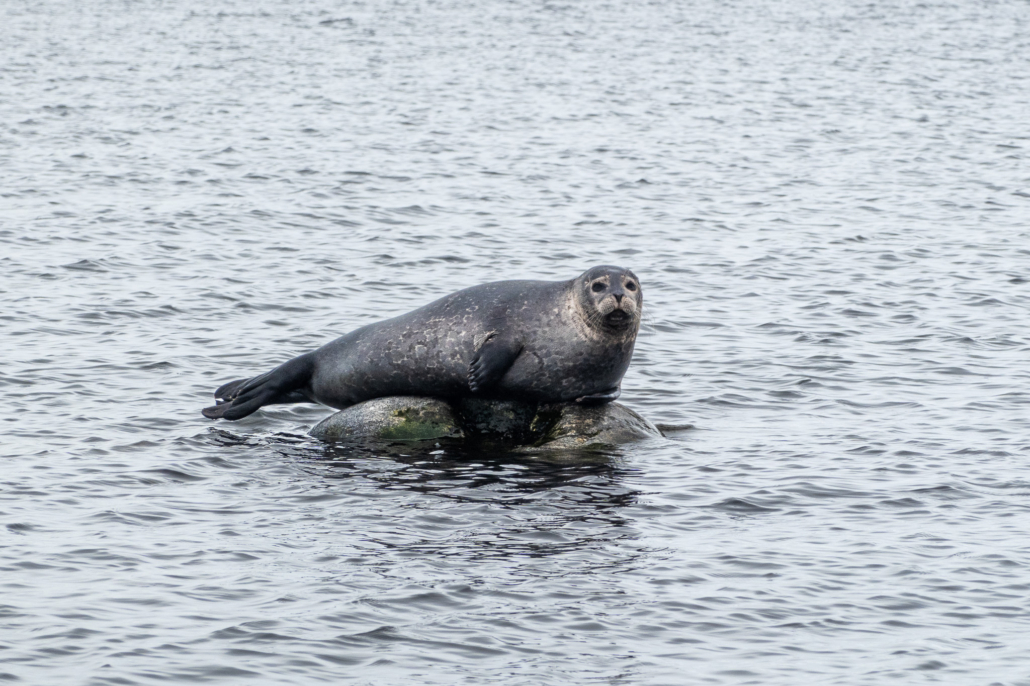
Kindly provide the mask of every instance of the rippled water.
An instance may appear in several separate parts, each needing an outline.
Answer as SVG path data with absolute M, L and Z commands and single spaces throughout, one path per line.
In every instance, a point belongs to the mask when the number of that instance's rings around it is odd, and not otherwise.
M 931 682 L 1029 684 L 1030 418 L 1028 97 L 1030 16 L 1024 3 L 710 2 L 279 2 L 73 3 L 12 1 L 0 8 L 0 323 L 4 412 L 0 488 L 0 678 L 35 684 L 146 684 L 159 682 L 421 684 L 867 684 Z M 603 455 L 547 459 L 394 446 L 375 451 L 320 446 L 304 433 L 329 410 L 309 405 L 266 409 L 237 424 L 208 422 L 199 413 L 219 382 L 260 371 L 362 324 L 408 310 L 461 287 L 502 278 L 570 278 L 596 262 L 629 265 L 643 280 L 648 316 L 622 400 L 660 424 L 697 427 Z

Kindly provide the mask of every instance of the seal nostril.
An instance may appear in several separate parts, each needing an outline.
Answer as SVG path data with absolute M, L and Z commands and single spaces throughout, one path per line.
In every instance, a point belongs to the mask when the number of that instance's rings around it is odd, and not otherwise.
M 624 296 L 622 295 L 624 294 L 614 294 L 614 298 L 616 299 L 617 304 L 621 304 L 621 301 Z

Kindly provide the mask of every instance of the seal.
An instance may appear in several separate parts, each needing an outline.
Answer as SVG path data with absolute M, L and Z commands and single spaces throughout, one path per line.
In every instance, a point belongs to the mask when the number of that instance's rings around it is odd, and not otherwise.
M 391 396 L 419 396 L 453 400 L 470 397 L 545 403 L 576 402 L 584 404 L 605 404 L 619 398 L 621 381 L 630 363 L 639 326 L 643 302 L 640 281 L 629 269 L 597 265 L 572 280 L 558 282 L 519 280 L 493 282 L 461 290 L 405 314 L 356 329 L 318 349 L 298 356 L 265 374 L 224 384 L 215 391 L 216 404 L 203 410 L 204 417 L 238 420 L 270 404 L 315 402 L 342 409 L 367 400 Z

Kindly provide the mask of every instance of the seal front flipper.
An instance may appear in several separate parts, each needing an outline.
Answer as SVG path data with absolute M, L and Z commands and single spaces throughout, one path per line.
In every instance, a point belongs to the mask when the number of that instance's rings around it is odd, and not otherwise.
M 599 405 L 614 401 L 621 395 L 621 386 L 617 386 L 600 393 L 583 396 L 576 398 L 576 402 L 586 405 Z
M 229 420 L 238 420 L 251 414 L 264 405 L 303 402 L 310 400 L 304 390 L 308 385 L 314 370 L 314 353 L 307 353 L 291 360 L 271 371 L 248 380 L 237 380 L 221 386 L 214 395 L 224 401 L 201 411 L 204 416 L 212 419 L 223 418 Z
M 512 365 L 522 349 L 522 344 L 510 337 L 491 330 L 479 346 L 468 370 L 468 381 L 470 390 L 475 393 L 485 390 L 499 381 Z

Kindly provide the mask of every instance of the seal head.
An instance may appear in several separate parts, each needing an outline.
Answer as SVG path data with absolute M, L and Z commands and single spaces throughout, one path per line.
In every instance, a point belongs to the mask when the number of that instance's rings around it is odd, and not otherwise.
M 613 266 L 604 265 L 591 268 L 574 280 L 573 289 L 577 309 L 589 329 L 597 335 L 612 338 L 635 338 L 640 326 L 643 298 L 639 280 L 631 270 Z

